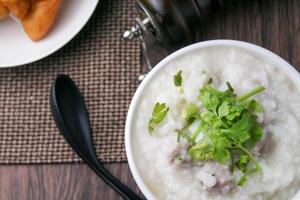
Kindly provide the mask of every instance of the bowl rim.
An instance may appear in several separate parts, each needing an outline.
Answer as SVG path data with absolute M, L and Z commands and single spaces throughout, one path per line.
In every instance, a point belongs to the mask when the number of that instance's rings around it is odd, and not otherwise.
M 131 131 L 134 120 L 133 116 L 138 104 L 141 95 L 144 89 L 148 84 L 162 68 L 166 67 L 168 63 L 175 59 L 192 51 L 212 47 L 216 47 L 220 46 L 241 48 L 256 55 L 258 55 L 273 63 L 278 68 L 282 71 L 285 72 L 288 77 L 297 84 L 300 85 L 300 76 L 299 72 L 286 61 L 278 55 L 264 48 L 257 45 L 242 41 L 234 40 L 227 40 L 219 39 L 217 40 L 210 40 L 197 43 L 188 46 L 178 50 L 168 56 L 158 63 L 149 73 L 138 87 L 131 101 L 127 115 L 125 127 L 125 146 L 126 154 L 130 170 L 138 186 L 147 199 L 152 200 L 156 199 L 148 187 L 147 187 L 138 170 L 132 154 Z

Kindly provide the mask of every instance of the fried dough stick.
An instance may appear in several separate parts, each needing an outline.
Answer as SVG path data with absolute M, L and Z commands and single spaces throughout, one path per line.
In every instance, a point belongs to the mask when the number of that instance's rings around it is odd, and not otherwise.
M 8 8 L 8 9 L 16 18 L 20 19 L 24 18 L 27 14 L 30 8 L 30 4 L 31 4 L 30 0 L 1 0 L 3 5 Z
M 1 20 L 7 17 L 9 12 L 7 8 L 1 3 L 1 0 L 0 2 L 0 20 Z
M 30 38 L 34 41 L 38 41 L 44 37 L 50 30 L 52 27 L 54 23 L 60 7 L 62 0 L 32 0 L 30 9 L 28 13 L 21 21 L 25 31 Z

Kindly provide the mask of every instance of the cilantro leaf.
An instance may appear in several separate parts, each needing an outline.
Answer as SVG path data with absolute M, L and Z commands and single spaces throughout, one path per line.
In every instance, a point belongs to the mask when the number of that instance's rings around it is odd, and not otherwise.
M 249 101 L 247 105 L 246 105 L 248 109 L 253 110 L 251 111 L 257 112 L 259 113 L 264 111 L 264 110 L 261 104 L 256 101 L 252 99 L 253 100 Z
M 229 114 L 229 111 L 230 107 L 228 102 L 227 101 L 223 101 L 219 107 L 218 108 L 218 116 L 221 118 Z
M 212 160 L 213 158 L 213 147 L 209 144 L 205 142 L 204 142 L 202 143 L 201 143 L 191 147 L 188 152 L 192 159 L 197 160 Z
M 230 159 L 230 155 L 229 148 L 231 147 L 231 143 L 229 139 L 224 136 L 216 134 L 217 135 L 210 136 L 214 147 L 213 155 L 213 159 L 221 164 L 226 164 L 226 162 Z
M 181 70 L 175 75 L 174 76 L 173 81 L 174 79 L 174 84 L 177 88 L 178 87 L 182 86 L 182 71 Z
M 218 148 L 229 148 L 233 145 L 231 145 L 231 141 L 224 135 L 223 136 L 221 135 L 215 135 L 215 137 L 210 136 L 213 138 L 211 138 L 213 142 L 215 147 Z
M 232 126 L 229 130 L 230 134 L 228 134 L 228 138 L 229 136 L 235 143 L 240 144 L 241 144 L 247 141 L 250 137 L 250 132 L 255 123 L 256 118 L 255 116 L 248 113 L 244 113 L 242 116 L 242 118 L 232 125 Z
M 168 108 L 165 103 L 156 103 L 153 110 L 152 114 L 152 118 L 149 120 L 148 125 L 148 130 L 151 135 L 154 130 L 154 127 L 152 127 L 156 124 L 157 125 L 162 121 L 163 121 L 167 114 L 169 110 L 169 106 Z
M 205 112 L 204 112 L 200 114 L 202 120 L 206 122 L 207 123 L 208 123 L 214 120 L 215 118 L 215 116 L 213 112 L 209 111 Z
M 250 134 L 250 138 L 246 141 L 244 141 L 246 142 L 242 145 L 248 148 L 252 148 L 255 147 L 255 146 L 260 139 L 261 141 L 261 139 L 263 135 L 263 129 L 258 125 L 260 124 L 256 123 L 255 124 L 251 130 Z
M 233 121 L 241 116 L 242 112 L 245 110 L 244 106 L 237 104 L 233 104 L 235 105 L 231 105 L 229 109 L 229 113 L 230 114 L 226 115 L 226 119 L 231 120 L 229 121 Z
M 196 104 L 192 103 L 190 104 L 189 104 L 183 109 L 182 113 L 182 117 L 183 117 L 185 122 L 190 122 L 194 120 L 196 118 L 197 118 L 199 110 L 198 106 Z
M 226 164 L 226 163 L 230 158 L 230 154 L 228 149 L 224 148 L 214 148 L 213 155 L 213 159 L 221 164 Z
M 234 92 L 230 89 L 228 89 L 223 92 L 221 92 L 216 89 L 210 85 L 208 85 L 200 89 L 200 93 L 199 98 L 203 104 L 206 109 L 211 111 L 217 115 L 218 107 L 222 104 L 224 100 L 229 101 L 227 102 L 232 101 L 233 93 Z
M 217 109 L 219 105 L 221 102 L 221 96 L 222 96 L 221 92 L 220 92 L 212 87 L 213 86 L 208 85 L 204 87 L 200 90 L 200 95 L 199 97 L 202 102 L 204 107 L 208 110 L 213 111 L 211 112 L 217 113 Z
M 244 174 L 247 170 L 248 165 L 250 161 L 250 160 L 249 156 L 245 155 L 241 155 L 239 158 L 239 159 L 236 163 L 237 166 Z
M 206 129 L 216 128 L 220 128 L 223 124 L 224 125 L 223 121 L 211 111 L 208 111 L 201 113 L 200 116 L 203 121 L 207 123 L 205 124 L 204 122 L 203 126 L 207 128 Z

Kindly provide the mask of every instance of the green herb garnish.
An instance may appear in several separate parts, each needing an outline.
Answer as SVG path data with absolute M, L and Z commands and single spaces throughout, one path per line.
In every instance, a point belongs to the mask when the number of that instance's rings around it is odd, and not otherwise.
M 177 88 L 178 87 L 182 86 L 182 71 L 181 70 L 175 75 L 174 76 L 174 84 Z
M 182 112 L 182 116 L 186 122 L 191 122 L 195 119 L 194 118 L 198 116 L 199 110 L 199 109 L 197 105 L 193 103 L 189 104 L 184 108 Z
M 167 114 L 169 110 L 169 106 L 168 108 L 165 103 L 156 103 L 153 110 L 152 114 L 152 118 L 149 120 L 148 125 L 148 130 L 151 135 L 154 130 L 154 125 L 158 125 L 159 123 L 163 121 Z
M 204 133 L 205 137 L 199 144 L 192 145 L 189 150 L 189 154 L 193 160 L 211 160 L 216 161 L 221 164 L 226 164 L 231 162 L 230 167 L 233 172 L 235 165 L 245 174 L 238 180 L 238 185 L 243 185 L 247 180 L 249 175 L 259 171 L 262 171 L 255 157 L 251 154 L 251 150 L 257 143 L 261 139 L 263 134 L 263 130 L 257 121 L 256 112 L 262 112 L 263 110 L 262 106 L 255 100 L 249 100 L 249 98 L 263 91 L 265 87 L 259 87 L 240 97 L 235 94 L 233 89 L 229 83 L 227 83 L 228 89 L 222 92 L 209 85 L 206 86 L 201 89 L 199 98 L 206 110 L 199 114 L 201 119 L 201 126 L 200 131 Z
M 182 82 L 183 82 L 182 75 L 182 71 L 180 70 L 181 71 L 177 72 L 176 76 L 175 74 L 173 78 L 174 84 L 178 89 L 180 93 L 183 93 L 183 89 Z

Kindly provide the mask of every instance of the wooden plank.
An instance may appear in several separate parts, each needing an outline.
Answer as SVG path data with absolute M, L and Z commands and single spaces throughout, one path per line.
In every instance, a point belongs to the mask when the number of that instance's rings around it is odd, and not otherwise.
M 300 1 L 296 0 L 255 0 L 235 0 L 225 5 L 222 13 L 216 13 L 207 21 L 201 32 L 200 40 L 219 39 L 234 39 L 246 41 L 262 46 L 273 51 L 291 63 L 296 69 L 300 70 Z M 109 188 L 92 172 L 85 165 L 73 165 L 64 164 L 60 165 L 31 165 L 25 166 L 21 165 L 9 166 L 0 166 L 0 199 L 7 200 L 58 200 L 62 199 L 71 200 L 122 199 Z M 111 171 L 127 185 L 140 193 L 131 175 L 127 163 L 119 164 L 115 163 L 106 165 Z
M 99 178 L 86 166 L 82 164 L 57 164 L 53 165 L 18 165 L 10 166 L 8 165 L 0 166 L 0 199 L 3 200 L 60 200 L 60 199 L 67 200 L 76 200 L 105 199 L 109 200 L 116 199 L 122 199 Z M 112 173 L 124 183 L 142 196 L 131 175 L 127 163 L 116 163 L 105 165 Z

